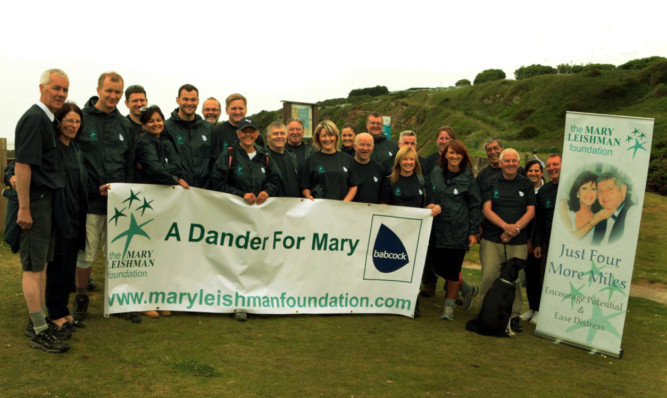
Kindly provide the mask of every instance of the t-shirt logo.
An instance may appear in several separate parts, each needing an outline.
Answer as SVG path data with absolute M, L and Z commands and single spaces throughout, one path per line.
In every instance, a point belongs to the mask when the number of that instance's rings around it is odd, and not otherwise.
M 203 134 L 202 135 L 202 139 L 205 143 L 207 141 L 207 137 Z
M 375 175 L 373 178 L 375 183 L 378 183 L 379 181 L 377 177 Z
M 263 167 L 261 167 L 261 172 L 265 174 L 265 168 Z
M 119 134 L 119 139 L 121 142 L 124 141 L 124 136 L 123 138 L 122 134 Z
M 494 190 L 493 194 L 493 198 L 496 199 L 500 198 L 499 197 L 499 193 L 498 190 Z
M 239 175 L 243 175 L 244 173 L 242 166 L 239 165 L 236 170 L 236 174 Z
M 95 131 L 96 130 L 91 130 L 89 136 L 90 141 L 98 141 L 98 137 Z
M 401 191 L 400 187 L 396 187 L 394 194 L 396 197 L 400 197 L 401 195 Z
M 519 191 L 519 195 L 520 197 L 524 197 L 524 193 L 521 191 Z
M 183 137 L 179 134 L 177 137 L 177 144 L 181 145 L 185 144 L 184 143 Z
M 458 195 L 459 193 L 457 189 L 455 188 L 453 192 L 454 195 Z
M 318 166 L 318 173 L 321 174 L 325 173 L 325 169 L 321 166 Z
M 344 166 L 343 165 L 343 170 L 346 174 L 348 171 L 348 169 Z
M 550 199 L 547 199 L 545 206 L 546 208 L 550 208 L 554 206 L 553 205 Z

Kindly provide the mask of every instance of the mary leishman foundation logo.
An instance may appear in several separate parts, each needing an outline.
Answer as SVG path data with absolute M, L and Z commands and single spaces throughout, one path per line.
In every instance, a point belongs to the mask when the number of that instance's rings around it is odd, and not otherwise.
M 141 195 L 141 192 L 130 188 L 128 197 L 122 201 L 120 208 L 114 206 L 113 213 L 108 219 L 108 229 L 111 239 L 111 243 L 109 253 L 109 261 L 113 268 L 117 268 L 112 265 L 118 265 L 118 268 L 125 268 L 134 259 L 141 257 L 145 257 L 146 250 L 142 250 L 140 240 L 150 240 L 151 238 L 144 228 L 147 224 L 151 223 L 154 219 L 151 215 L 153 211 L 152 204 L 154 200 L 149 200 L 145 195 Z M 122 247 L 122 251 L 118 250 Z
M 411 283 L 413 278 L 417 256 L 422 220 L 378 215 L 374 215 L 371 224 L 364 273 L 364 280 L 379 280 Z

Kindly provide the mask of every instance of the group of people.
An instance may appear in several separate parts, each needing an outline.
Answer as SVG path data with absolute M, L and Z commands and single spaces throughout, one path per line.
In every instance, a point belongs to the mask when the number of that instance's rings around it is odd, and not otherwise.
M 52 69 L 43 73 L 40 82 L 40 100 L 25 113 L 16 126 L 16 163 L 6 170 L 5 180 L 17 193 L 16 225 L 21 229 L 18 241 L 23 271 L 23 290 L 30 318 L 26 333 L 32 347 L 58 353 L 70 349 L 65 340 L 83 325 L 89 302 L 87 293 L 92 265 L 101 242 L 106 242 L 107 197 L 111 182 L 131 182 L 203 188 L 239 195 L 250 205 L 261 204 L 271 197 L 301 197 L 429 208 L 434 219 L 420 295 L 433 296 L 438 276 L 445 279 L 446 296 L 442 319 L 453 320 L 457 302 L 468 311 L 479 292 L 483 296 L 498 275 L 502 261 L 512 257 L 526 258 L 530 251 L 536 259 L 542 258 L 548 244 L 561 156 L 550 156 L 546 167 L 552 182 L 540 187 L 523 175 L 518 153 L 493 137 L 484 144 L 491 164 L 474 177 L 470 155 L 451 127 L 443 126 L 435 133 L 438 151 L 424 159 L 417 155 L 417 135 L 412 131 L 401 132 L 397 143 L 382 133 L 382 115 L 375 112 L 368 115 L 365 132 L 357 134 L 353 125 L 345 124 L 340 132 L 334 123 L 325 119 L 313 129 L 313 146 L 304 141 L 304 123 L 298 119 L 270 123 L 263 138 L 256 121 L 247 116 L 247 99 L 239 94 L 228 95 L 224 106 L 229 120 L 219 123 L 223 105 L 213 97 L 203 102 L 203 118 L 197 114 L 199 91 L 189 83 L 179 87 L 176 107 L 167 119 L 159 106 L 149 106 L 145 89 L 137 84 L 127 88 L 124 93 L 129 115 L 123 117 L 117 107 L 123 95 L 124 81 L 116 72 L 103 73 L 98 80 L 97 93 L 81 108 L 67 100 L 69 78 L 62 70 Z M 482 266 L 481 289 L 461 279 L 461 267 L 467 250 L 479 241 Z M 511 327 L 520 332 L 521 293 L 518 293 Z M 576 213 L 572 225 L 596 225 L 600 220 Z M 170 315 L 169 311 L 148 311 L 143 314 L 153 318 Z M 118 315 L 133 322 L 141 321 L 137 313 Z M 530 282 L 537 286 L 545 265 L 535 273 Z M 69 294 L 76 291 L 73 312 L 68 311 Z M 239 310 L 233 315 L 239 321 L 247 321 L 247 314 Z M 534 229 L 530 224 L 538 208 Z M 527 165 L 531 179 L 533 166 Z

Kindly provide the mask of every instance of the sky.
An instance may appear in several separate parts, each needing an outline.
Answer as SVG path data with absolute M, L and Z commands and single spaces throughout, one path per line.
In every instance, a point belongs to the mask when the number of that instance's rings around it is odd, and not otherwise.
M 238 92 L 248 97 L 248 113 L 282 109 L 282 100 L 314 102 L 347 96 L 351 89 L 385 85 L 391 92 L 416 87 L 447 87 L 464 78 L 472 81 L 483 69 L 502 69 L 511 80 L 517 68 L 534 64 L 544 65 L 602 63 L 619 65 L 633 59 L 667 55 L 667 36 L 664 29 L 664 13 L 657 11 L 655 1 L 563 0 L 552 2 L 520 1 L 473 1 L 463 2 L 414 0 L 407 2 L 365 0 L 328 2 L 291 0 L 275 1 L 136 1 L 118 0 L 111 2 L 33 0 L 29 2 L 9 1 L 0 3 L 0 60 L 2 87 L 10 89 L 0 105 L 0 137 L 7 137 L 8 147 L 13 148 L 15 124 L 27 108 L 39 99 L 39 76 L 46 68 L 62 68 L 70 77 L 69 99 L 82 106 L 96 93 L 97 79 L 102 72 L 115 71 L 122 75 L 126 86 L 139 83 L 145 87 L 149 103 L 159 105 L 166 114 L 175 109 L 178 88 L 187 82 L 199 88 L 200 114 L 204 99 L 214 96 L 223 102 L 227 95 Z M 125 116 L 128 112 L 122 100 L 118 108 Z

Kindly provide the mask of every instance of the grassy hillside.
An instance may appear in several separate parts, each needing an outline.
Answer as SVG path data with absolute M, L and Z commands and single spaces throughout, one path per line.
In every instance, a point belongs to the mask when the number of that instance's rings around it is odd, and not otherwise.
M 654 158 L 667 153 L 667 61 L 662 57 L 642 69 L 630 70 L 619 67 L 610 70 L 592 65 L 575 74 L 554 74 L 537 76 L 523 80 L 499 80 L 472 86 L 453 88 L 405 90 L 374 97 L 366 96 L 325 100 L 319 103 L 320 119 L 330 119 L 340 126 L 344 123 L 354 123 L 360 131 L 365 131 L 365 117 L 374 110 L 392 118 L 392 136 L 397 137 L 401 130 L 412 129 L 419 135 L 420 154 L 425 155 L 435 151 L 433 134 L 438 127 L 445 124 L 452 126 L 459 136 L 473 152 L 481 154 L 483 140 L 490 136 L 498 136 L 519 150 L 543 153 L 562 149 L 565 111 L 574 111 L 655 118 L 652 154 Z M 283 113 L 276 111 L 257 114 L 261 126 L 281 118 Z

